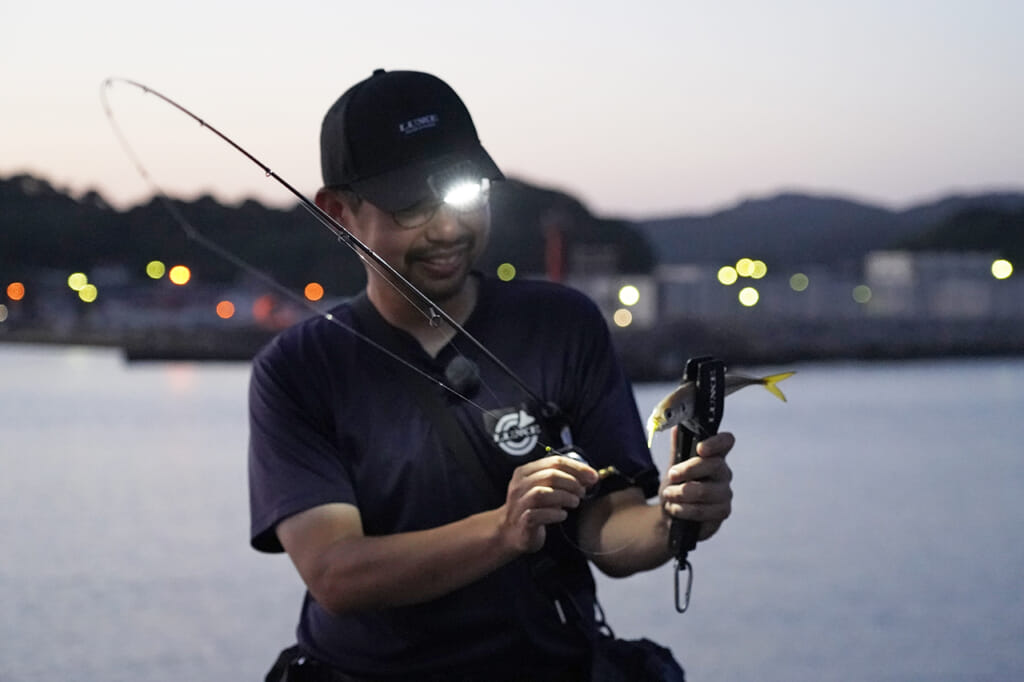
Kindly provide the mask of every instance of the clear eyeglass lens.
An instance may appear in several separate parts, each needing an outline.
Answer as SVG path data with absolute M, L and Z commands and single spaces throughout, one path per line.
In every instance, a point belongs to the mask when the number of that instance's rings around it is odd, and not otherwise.
M 396 223 L 403 227 L 410 228 L 418 227 L 430 221 L 434 216 L 443 202 L 423 202 L 412 207 L 394 212 L 393 216 Z

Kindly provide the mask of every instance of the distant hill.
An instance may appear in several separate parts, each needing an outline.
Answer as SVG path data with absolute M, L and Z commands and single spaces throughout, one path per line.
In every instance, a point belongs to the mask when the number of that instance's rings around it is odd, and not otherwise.
M 42 179 L 20 174 L 0 181 L 0 271 L 11 278 L 39 269 L 88 269 L 119 265 L 140 276 L 151 259 L 189 261 L 195 277 L 204 281 L 229 282 L 246 276 L 236 265 L 191 241 L 159 198 L 123 211 L 116 211 L 95 191 L 76 199 Z M 362 287 L 365 277 L 362 265 L 349 249 L 341 245 L 301 206 L 286 209 L 268 208 L 253 200 L 227 206 L 207 196 L 191 201 L 171 200 L 175 209 L 206 238 L 290 288 L 300 288 L 314 278 L 333 294 L 353 293 Z M 649 272 L 655 260 L 642 234 L 629 222 L 595 217 L 578 200 L 563 193 L 512 180 L 497 184 L 492 192 L 492 222 L 490 243 L 480 267 L 492 272 L 499 263 L 512 262 L 521 273 L 545 272 L 547 232 L 557 228 L 567 253 L 578 245 L 602 245 L 617 257 L 614 266 L 624 272 Z
M 189 263 L 196 279 L 209 282 L 229 282 L 244 276 L 240 269 L 189 239 L 157 198 L 124 211 L 115 211 L 95 192 L 76 199 L 50 185 L 47 181 L 22 174 L 0 182 L 0 266 L 11 275 L 23 277 L 36 269 L 84 270 L 121 265 L 140 278 L 148 261 L 156 259 Z M 187 202 L 173 201 L 173 205 L 198 229 L 242 259 L 267 272 L 287 286 L 304 286 L 313 272 L 323 277 L 324 286 L 342 290 L 357 286 L 363 274 L 355 258 L 339 247 L 328 256 L 324 232 L 297 207 L 287 210 L 267 208 L 252 200 L 228 207 L 208 196 Z
M 991 251 L 1016 263 L 1024 263 L 1024 209 L 1000 209 L 984 205 L 978 205 L 971 207 L 963 208 L 939 221 L 933 228 L 916 234 L 897 246 L 910 250 L 957 251 Z
M 522 273 L 545 273 L 550 231 L 560 234 L 566 272 L 572 272 L 574 254 L 598 254 L 598 261 L 619 272 L 644 273 L 659 263 L 728 263 L 745 256 L 765 260 L 772 267 L 813 264 L 858 266 L 867 251 L 890 248 L 981 249 L 1024 257 L 1020 233 L 1024 210 L 1024 193 L 998 193 L 948 197 L 898 212 L 842 198 L 791 193 L 743 201 L 732 207 L 703 215 L 687 215 L 637 222 L 594 216 L 579 200 L 565 193 L 511 179 L 493 188 L 491 241 L 480 266 L 489 271 L 508 260 Z M 121 264 L 139 274 L 150 259 L 190 259 L 195 277 L 210 281 L 232 281 L 245 276 L 238 267 L 191 242 L 173 220 L 158 199 L 118 212 L 94 191 L 76 199 L 39 178 L 21 175 L 0 180 L 0 270 L 11 276 L 41 268 L 82 269 Z M 225 206 L 209 196 L 173 204 L 204 234 L 291 289 L 316 278 L 333 294 L 353 293 L 363 285 L 363 269 L 352 252 L 339 244 L 299 206 L 288 209 L 267 208 L 254 200 Z
M 648 273 L 657 261 L 646 238 L 636 225 L 628 221 L 594 216 L 579 200 L 563 192 L 535 186 L 519 180 L 509 179 L 493 185 L 491 192 L 492 227 L 490 244 L 482 259 L 482 268 L 491 271 L 500 263 L 511 260 L 521 272 L 540 273 L 546 271 L 547 242 L 553 229 L 560 234 L 565 268 L 571 270 L 573 263 L 569 253 L 582 248 L 605 245 L 615 255 L 614 270 L 631 273 Z
M 999 212 L 1024 210 L 1024 193 L 995 193 L 970 196 L 953 196 L 902 211 L 894 211 L 841 198 L 786 193 L 767 198 L 746 200 L 733 207 L 706 215 L 686 215 L 639 222 L 636 227 L 648 238 L 659 263 L 722 263 L 746 256 L 784 265 L 815 263 L 834 264 L 860 259 L 869 250 L 903 247 L 958 215 L 980 208 Z

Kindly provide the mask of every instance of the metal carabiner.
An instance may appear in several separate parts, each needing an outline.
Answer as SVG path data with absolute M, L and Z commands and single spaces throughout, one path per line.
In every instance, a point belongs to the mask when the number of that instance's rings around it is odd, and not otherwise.
M 674 573 L 675 581 L 675 608 L 678 613 L 685 613 L 689 605 L 693 579 L 693 570 L 689 561 L 684 559 L 681 564 L 677 559 L 675 563 L 675 569 Z M 686 587 L 682 602 L 680 600 L 680 572 L 688 572 Z

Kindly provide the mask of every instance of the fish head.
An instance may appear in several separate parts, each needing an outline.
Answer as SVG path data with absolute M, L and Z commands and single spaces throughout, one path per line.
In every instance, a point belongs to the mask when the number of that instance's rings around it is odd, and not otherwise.
M 689 425 L 693 420 L 693 404 L 694 392 L 692 384 L 684 384 L 657 404 L 653 410 L 647 421 L 648 439 L 648 447 L 652 446 L 654 433 L 679 424 Z
M 663 415 L 655 412 L 650 415 L 647 422 L 647 430 L 648 434 L 647 443 L 649 448 L 652 446 L 655 433 L 665 428 L 665 421 Z

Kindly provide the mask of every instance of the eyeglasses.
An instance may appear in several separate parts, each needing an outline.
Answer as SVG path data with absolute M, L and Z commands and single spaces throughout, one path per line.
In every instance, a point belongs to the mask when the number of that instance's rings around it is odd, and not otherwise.
M 441 200 L 431 199 L 420 202 L 408 208 L 390 213 L 392 217 L 399 226 L 409 229 L 420 227 L 432 220 L 440 208 L 446 205 L 459 214 L 467 214 L 479 211 L 485 208 L 489 202 L 489 180 L 485 178 L 478 180 L 457 182 L 449 187 Z

